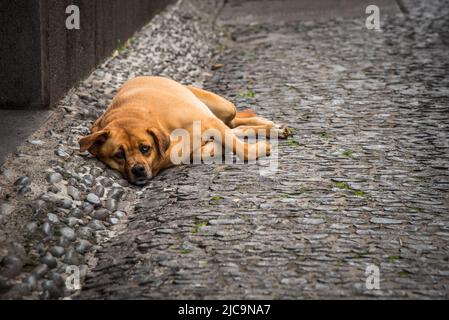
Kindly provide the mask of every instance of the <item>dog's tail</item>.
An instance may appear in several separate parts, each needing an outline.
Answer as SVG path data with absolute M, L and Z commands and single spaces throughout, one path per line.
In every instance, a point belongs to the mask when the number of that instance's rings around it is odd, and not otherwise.
M 254 111 L 250 109 L 246 109 L 246 110 L 238 112 L 237 111 L 236 118 L 248 118 L 255 117 L 256 115 L 256 113 Z

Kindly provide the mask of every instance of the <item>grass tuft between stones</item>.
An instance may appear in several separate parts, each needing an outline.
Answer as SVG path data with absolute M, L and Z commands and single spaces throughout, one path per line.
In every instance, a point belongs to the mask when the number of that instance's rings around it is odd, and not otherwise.
M 238 93 L 238 97 L 247 98 L 254 98 L 256 94 L 255 93 L 254 91 L 248 90 L 250 91 L 242 92 Z
M 343 156 L 348 157 L 352 157 L 353 153 L 353 151 L 351 150 L 345 150 L 342 154 Z
M 337 188 L 344 189 L 349 189 L 347 190 L 351 189 L 347 182 L 346 182 L 340 181 L 342 182 L 336 182 L 335 184 Z
M 400 259 L 400 257 L 396 255 L 392 255 L 388 257 L 388 259 L 390 262 L 394 262 Z
M 193 234 L 197 234 L 199 230 L 199 228 L 204 227 L 208 225 L 208 222 L 198 222 L 200 223 L 196 223 L 194 228 L 192 229 L 191 233 Z
M 398 273 L 401 278 L 407 278 L 411 276 L 412 274 L 412 273 L 406 270 L 403 270 Z

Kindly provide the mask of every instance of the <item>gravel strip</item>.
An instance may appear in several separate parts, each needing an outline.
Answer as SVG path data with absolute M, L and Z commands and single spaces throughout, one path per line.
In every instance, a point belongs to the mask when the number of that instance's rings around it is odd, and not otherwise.
M 22 145 L 15 154 L 9 157 L 1 169 L 0 190 L 0 299 L 54 299 L 71 296 L 74 292 L 64 285 L 68 275 L 67 266 L 78 266 L 82 280 L 89 269 L 96 265 L 94 253 L 102 250 L 103 243 L 116 236 L 123 228 L 124 223 L 133 212 L 133 202 L 140 189 L 131 186 L 118 174 L 107 168 L 87 153 L 78 153 L 78 137 L 87 134 L 93 121 L 102 114 L 117 90 L 126 80 L 141 75 L 164 75 L 187 84 L 199 83 L 208 76 L 209 62 L 214 53 L 216 38 L 212 26 L 214 14 L 220 6 L 220 1 L 209 1 L 205 7 L 199 7 L 196 1 L 180 1 L 157 16 L 131 39 L 126 47 L 117 52 L 62 99 L 49 121 Z

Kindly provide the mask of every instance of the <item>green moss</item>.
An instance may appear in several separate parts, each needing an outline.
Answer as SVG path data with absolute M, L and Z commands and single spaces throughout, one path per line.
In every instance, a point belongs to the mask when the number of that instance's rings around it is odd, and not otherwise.
M 396 261 L 400 259 L 400 257 L 396 255 L 391 255 L 393 256 L 389 256 L 388 259 L 391 263 L 392 262 Z
M 287 145 L 291 147 L 300 147 L 301 145 L 300 143 L 292 139 L 288 139 L 286 142 Z
M 354 193 L 356 196 L 362 197 L 366 195 L 366 193 L 364 191 L 360 190 L 355 190 Z
M 211 201 L 217 202 L 224 199 L 223 197 L 219 196 L 213 196 L 211 199 Z
M 180 253 L 183 254 L 188 254 L 192 252 L 192 250 L 188 249 L 184 249 L 180 250 Z
M 411 272 L 404 270 L 403 270 L 398 273 L 400 277 L 405 278 L 407 278 L 411 276 L 412 274 Z
M 347 190 L 351 189 L 347 182 L 346 182 L 340 181 L 342 182 L 336 182 L 335 184 L 337 188 L 344 189 L 349 189 Z
M 238 93 L 238 96 L 244 98 L 254 98 L 255 96 L 256 95 L 254 91 L 248 90 L 250 91 L 242 92 Z
M 353 153 L 353 151 L 351 150 L 346 150 L 341 154 L 344 156 L 348 157 L 352 157 Z
M 196 226 L 197 228 L 198 226 L 198 228 L 207 226 L 209 224 L 206 222 L 199 222 L 201 223 L 197 223 Z
M 199 228 L 204 227 L 208 225 L 208 222 L 200 222 L 196 223 L 194 228 L 192 229 L 191 233 L 193 234 L 197 234 L 199 230 Z
M 120 53 L 129 48 L 130 48 L 131 45 L 133 40 L 132 38 L 131 38 L 126 41 L 122 43 L 120 42 L 122 41 L 118 40 L 118 46 L 117 51 Z
M 308 192 L 311 191 L 307 188 L 305 187 L 301 187 L 298 189 L 299 193 L 299 194 L 303 194 Z
M 329 139 L 331 137 L 330 134 L 329 134 L 324 131 L 317 131 L 312 133 L 320 137 L 321 138 L 325 139 Z

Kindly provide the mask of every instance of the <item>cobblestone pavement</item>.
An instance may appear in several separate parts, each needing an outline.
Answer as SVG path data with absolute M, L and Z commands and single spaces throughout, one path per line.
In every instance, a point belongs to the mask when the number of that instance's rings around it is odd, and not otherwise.
M 98 265 L 88 276 L 79 298 L 360 298 L 384 297 L 405 298 L 449 298 L 449 120 L 448 33 L 448 3 L 443 1 L 403 1 L 410 11 L 408 15 L 382 16 L 382 32 L 366 30 L 363 19 L 346 18 L 323 21 L 290 23 L 283 25 L 230 25 L 223 31 L 223 51 L 216 62 L 225 64 L 204 83 L 204 87 L 227 97 L 241 108 L 251 106 L 260 114 L 295 128 L 294 137 L 279 144 L 279 168 L 273 177 L 260 175 L 260 165 L 204 165 L 179 167 L 166 171 L 138 193 L 134 212 L 123 231 L 97 251 Z M 380 290 L 367 290 L 365 270 L 370 263 L 380 267 Z

